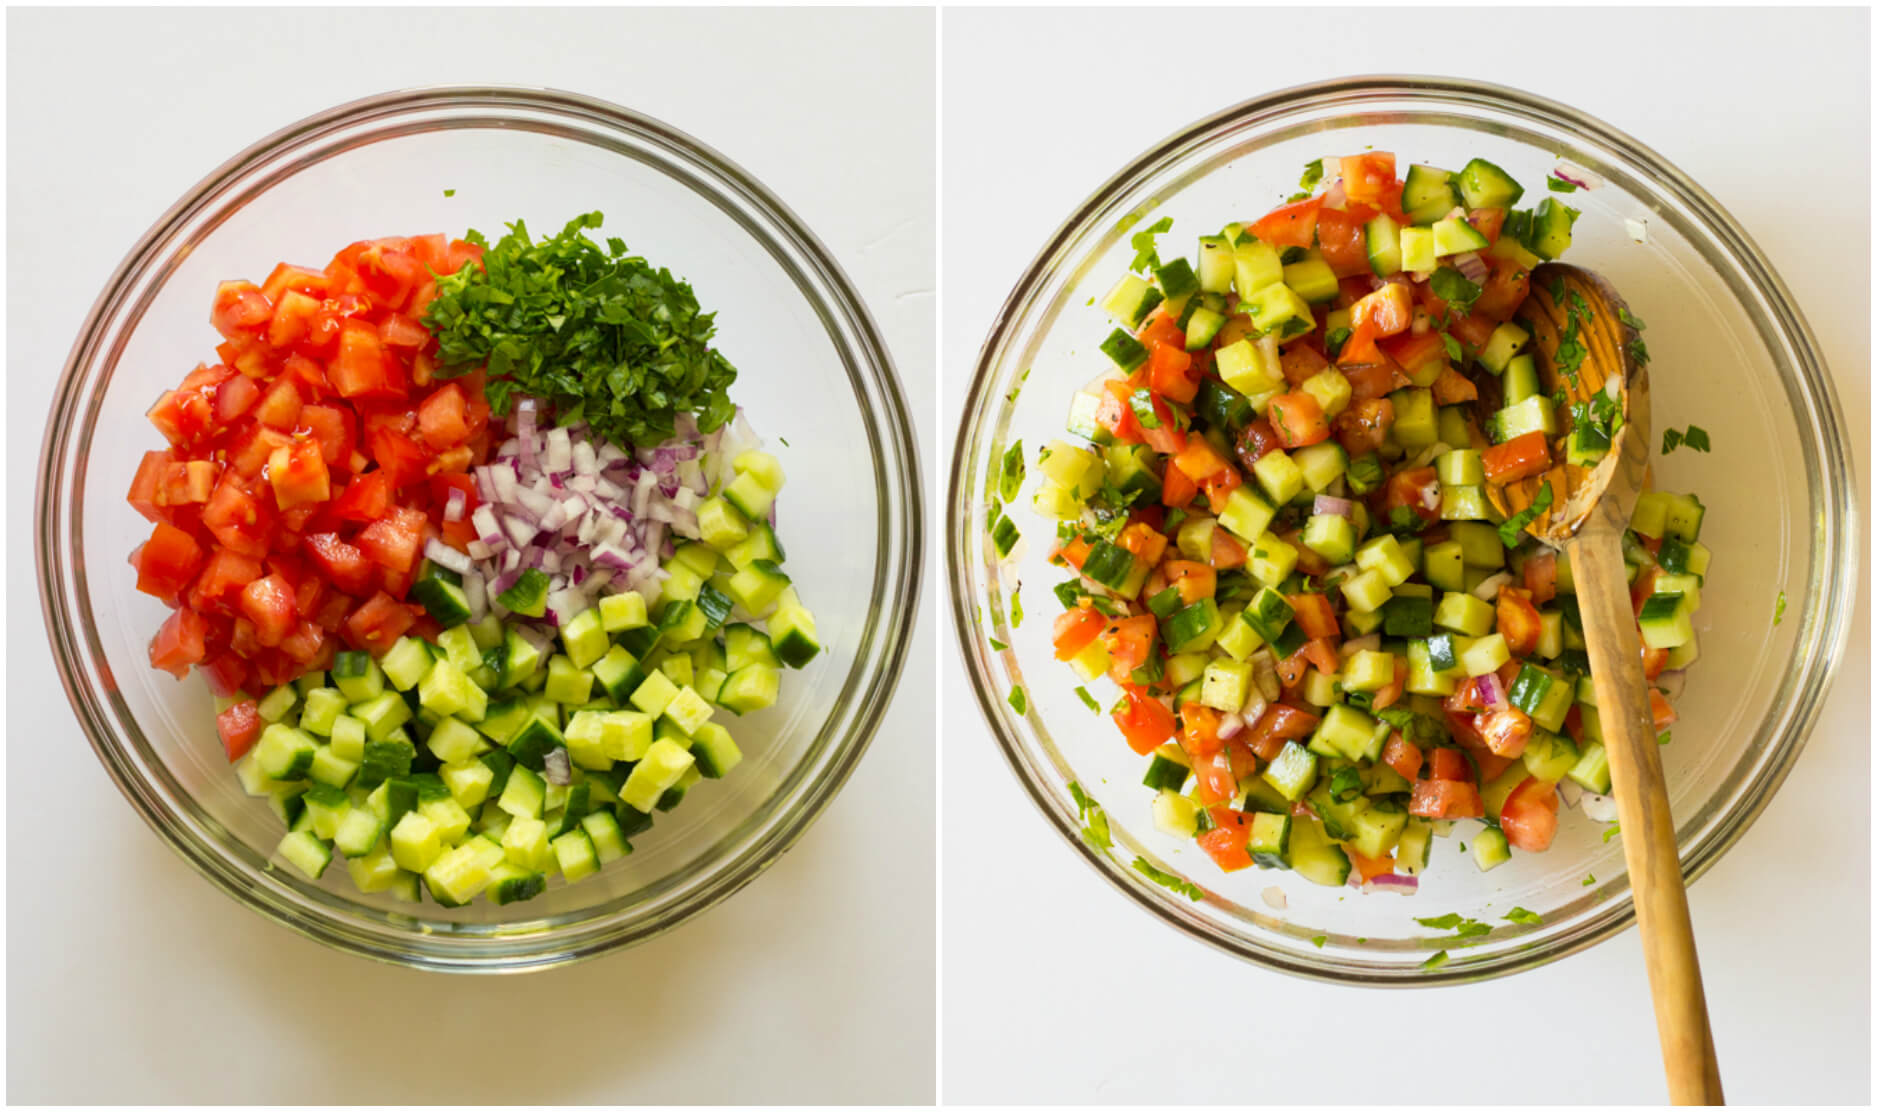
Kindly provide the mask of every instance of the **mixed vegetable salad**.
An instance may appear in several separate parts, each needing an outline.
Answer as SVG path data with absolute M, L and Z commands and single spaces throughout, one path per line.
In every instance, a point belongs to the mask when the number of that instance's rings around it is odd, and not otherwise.
M 1085 681 L 1112 680 L 1118 694 L 1083 702 L 1110 715 L 1130 747 L 1148 760 L 1143 781 L 1158 829 L 1197 843 L 1220 869 L 1291 868 L 1317 883 L 1414 890 L 1433 841 L 1459 819 L 1484 821 L 1468 840 L 1480 869 L 1551 846 L 1562 800 L 1613 819 L 1608 766 L 1568 562 L 1521 531 L 1550 499 L 1503 521 L 1486 489 L 1600 460 L 1623 422 L 1620 398 L 1603 392 L 1584 404 L 1545 394 L 1526 330 L 1514 321 L 1538 263 L 1565 253 L 1578 212 L 1554 195 L 1519 209 L 1525 191 L 1496 165 L 1477 158 L 1456 172 L 1415 164 L 1398 177 L 1394 154 L 1368 152 L 1312 164 L 1301 193 L 1259 220 L 1199 237 L 1196 259 L 1158 257 L 1165 220 L 1133 237 L 1139 255 L 1102 304 L 1119 326 L 1100 346 L 1113 367 L 1070 401 L 1068 432 L 1037 452 L 1033 507 L 1057 523 L 1049 559 L 1075 573 L 1055 588 L 1054 653 Z M 1711 554 L 1698 540 L 1704 509 L 1695 496 L 1652 491 L 1641 496 L 1624 541 L 1656 728 L 1667 744 L 1673 698 L 1698 651 L 1692 621 Z M 990 539 L 1000 556 L 1016 547 L 1020 530 L 1000 505 L 1016 499 L 1029 470 L 1020 442 L 1005 454 Z M 1576 337 L 1591 308 L 1572 302 L 1555 363 L 1570 378 L 1586 355 Z M 1075 786 L 1085 822 L 1102 811 Z M 1707 448 L 1706 434 L 1693 428 L 1675 440 Z M 1558 175 L 1553 194 L 1590 183 Z
M 174 608 L 149 645 L 150 663 L 181 678 L 200 671 L 218 700 L 217 733 L 246 791 L 267 799 L 287 829 L 278 856 L 317 880 L 338 850 L 357 889 L 458 907 L 483 894 L 498 904 L 537 896 L 556 873 L 572 883 L 632 851 L 631 841 L 702 779 L 725 776 L 742 758 L 725 720 L 775 703 L 783 666 L 802 668 L 819 652 L 814 620 L 789 582 L 773 522 L 784 473 L 728 398 L 737 371 L 710 343 L 715 326 L 688 286 L 609 239 L 603 247 L 585 233 L 601 224 L 596 212 L 537 242 L 518 221 L 498 243 L 433 235 L 355 242 L 320 270 L 281 263 L 264 283 L 222 282 L 210 318 L 224 342 L 148 412 L 169 444 L 144 455 L 128 500 L 155 528 L 130 556 L 139 588 Z

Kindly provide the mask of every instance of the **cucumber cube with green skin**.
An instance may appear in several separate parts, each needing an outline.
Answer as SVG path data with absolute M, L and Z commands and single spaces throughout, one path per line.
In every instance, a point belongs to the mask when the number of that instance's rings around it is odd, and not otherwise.
M 633 692 L 630 698 L 632 705 L 640 711 L 654 718 L 664 713 L 665 709 L 678 694 L 678 687 L 662 672 L 652 671 Z
M 557 654 L 549 660 L 545 693 L 550 700 L 565 705 L 579 705 L 590 701 L 595 675 L 575 665 L 571 659 L 564 655 Z
M 1352 387 L 1345 375 L 1338 369 L 1330 367 L 1307 379 L 1299 388 L 1316 400 L 1326 417 L 1333 419 L 1346 409 L 1352 397 Z
M 1103 311 L 1118 324 L 1130 330 L 1138 328 L 1150 313 L 1163 302 L 1165 295 L 1143 278 L 1132 274 L 1123 276 L 1103 298 L 1101 304 Z
M 778 565 L 770 561 L 758 560 L 731 576 L 726 586 L 727 594 L 752 615 L 760 617 L 766 615 L 790 582 Z
M 1478 362 L 1494 375 L 1502 375 L 1512 358 L 1518 354 L 1530 340 L 1530 334 L 1518 325 L 1508 321 L 1497 326 L 1477 356 Z
M 287 834 L 280 843 L 277 851 L 279 855 L 311 880 L 318 880 L 331 861 L 331 850 L 327 845 L 311 833 L 296 831 Z
M 1423 388 L 1407 388 L 1390 393 L 1389 397 L 1395 408 L 1396 420 L 1390 427 L 1389 434 L 1396 444 L 1411 452 L 1430 446 L 1438 441 L 1437 411 L 1431 391 Z
M 1697 541 L 1706 508 L 1695 496 L 1663 493 L 1664 520 L 1663 533 L 1664 538 L 1673 538 L 1684 543 L 1692 544 Z
M 429 800 L 419 803 L 416 813 L 431 821 L 442 844 L 449 845 L 461 841 L 468 832 L 471 819 L 465 808 L 451 796 L 438 800 Z
M 1340 290 L 1340 285 L 1334 270 L 1319 256 L 1305 258 L 1282 267 L 1283 283 L 1305 302 L 1318 303 L 1335 300 Z M 1262 327 L 1260 331 L 1271 331 Z
M 1459 664 L 1468 676 L 1477 677 L 1496 671 L 1510 660 L 1510 653 L 1503 635 L 1495 633 L 1472 640 L 1459 650 Z
M 748 520 L 766 519 L 774 502 L 776 492 L 769 489 L 754 474 L 746 472 L 737 476 L 724 489 L 721 496 Z
M 781 662 L 770 637 L 753 626 L 743 623 L 735 623 L 725 628 L 725 656 L 723 666 L 727 671 L 734 671 L 753 663 L 777 664 Z
M 371 894 L 390 890 L 401 872 L 391 855 L 388 846 L 381 844 L 363 854 L 348 861 L 347 870 L 355 887 L 362 893 Z
M 567 656 L 576 668 L 587 668 L 602 658 L 610 646 L 600 613 L 596 608 L 589 608 L 572 617 L 560 628 L 560 637 Z
M 1506 837 L 1498 828 L 1488 827 L 1475 836 L 1472 849 L 1476 863 L 1482 872 L 1487 872 L 1510 859 L 1510 851 Z
M 1286 800 L 1293 803 L 1300 799 L 1314 785 L 1317 775 L 1317 756 L 1294 741 L 1287 741 L 1280 753 L 1263 771 L 1262 776 Z
M 1404 689 L 1409 693 L 1432 696 L 1444 696 L 1452 694 L 1457 687 L 1458 673 L 1457 661 L 1447 668 L 1436 668 L 1429 649 L 1430 638 L 1408 641 L 1408 671 Z
M 1398 238 L 1401 260 L 1401 269 L 1412 273 L 1423 274 L 1433 271 L 1437 263 L 1437 250 L 1434 232 L 1429 227 L 1409 226 L 1400 229 Z
M 1340 702 L 1330 706 L 1316 730 L 1316 738 L 1329 748 L 1353 760 L 1360 759 L 1367 749 L 1376 728 L 1376 721 L 1363 712 Z
M 1305 547 L 1309 548 L 1331 565 L 1340 565 L 1350 562 L 1353 558 L 1355 535 L 1353 525 L 1347 517 L 1331 514 L 1318 514 L 1310 517 L 1306 523 L 1301 538 Z
M 1437 478 L 1442 487 L 1476 487 L 1484 483 L 1483 461 L 1480 453 L 1470 449 L 1454 449 L 1439 456 L 1435 461 Z M 1445 409 L 1441 418 L 1445 420 Z
M 733 470 L 739 474 L 750 474 L 770 492 L 779 492 L 785 484 L 785 475 L 779 460 L 772 454 L 756 449 L 748 449 L 738 454 L 733 461 Z
M 494 778 L 493 770 L 477 759 L 458 764 L 445 764 L 439 771 L 439 775 L 449 789 L 456 802 L 466 809 L 478 807 L 488 799 Z
M 691 687 L 682 687 L 666 706 L 662 713 L 688 735 L 695 735 L 699 727 L 708 722 L 714 711 L 712 706 Z
M 688 653 L 665 657 L 659 661 L 657 670 L 662 672 L 681 688 L 691 684 L 694 677 L 694 663 Z
M 705 777 L 714 779 L 723 777 L 743 759 L 740 749 L 734 742 L 728 730 L 718 723 L 710 722 L 702 725 L 695 733 L 691 749 L 698 771 Z
M 556 837 L 551 843 L 557 864 L 561 872 L 569 882 L 577 881 L 598 871 L 599 863 L 592 841 L 583 830 L 576 829 Z
M 650 813 L 666 790 L 676 785 L 695 764 L 695 759 L 691 752 L 670 741 L 662 739 L 653 743 L 642 760 L 636 764 L 620 792 L 621 800 L 635 809 Z
M 506 658 L 503 679 L 504 686 L 520 686 L 538 673 L 543 657 L 541 648 L 531 641 L 521 636 L 518 630 L 510 628 L 505 641 Z
M 642 759 L 653 740 L 653 720 L 650 715 L 636 711 L 618 710 L 605 713 L 602 719 L 602 749 L 611 760 L 622 762 L 634 762 Z
M 1449 527 L 1449 538 L 1460 545 L 1464 563 L 1467 567 L 1497 570 L 1505 566 L 1505 547 L 1494 526 L 1475 523 L 1459 523 Z
M 444 717 L 434 726 L 426 743 L 429 750 L 441 763 L 448 764 L 472 760 L 488 747 L 479 733 L 472 727 L 453 717 Z
M 1535 730 L 1520 758 L 1526 769 L 1534 777 L 1548 784 L 1555 784 L 1564 778 L 1582 756 L 1570 739 L 1546 730 Z
M 425 871 L 442 853 L 442 843 L 434 824 L 418 812 L 412 811 L 404 814 L 391 831 L 390 844 L 393 858 L 400 868 L 417 873 Z
M 634 590 L 606 596 L 600 600 L 599 607 L 602 625 L 606 633 L 610 634 L 643 627 L 649 624 L 646 601 L 642 595 Z
M 1638 496 L 1628 526 L 1629 530 L 1641 536 L 1658 539 L 1664 537 L 1667 513 L 1667 503 L 1664 495 L 1657 491 L 1646 491 Z
M 574 767 L 594 771 L 605 771 L 611 767 L 613 759 L 606 754 L 604 746 L 604 712 L 582 709 L 573 715 L 564 732 L 564 743 Z
M 471 722 L 480 720 L 487 711 L 487 694 L 470 679 L 465 672 L 446 660 L 436 661 L 418 686 L 419 701 L 424 708 L 439 716 L 454 715 Z M 361 706 L 352 712 L 366 721 L 369 735 L 372 731 L 372 719 Z
M 1601 743 L 1594 742 L 1585 746 L 1579 759 L 1567 773 L 1570 779 L 1589 791 L 1598 794 L 1608 794 L 1611 789 L 1611 783 L 1607 750 Z
M 348 709 L 345 696 L 336 688 L 318 687 L 306 693 L 298 727 L 315 735 L 326 736 L 330 734 L 333 722 Z
M 724 554 L 733 567 L 740 569 L 750 566 L 755 560 L 762 559 L 779 562 L 783 559 L 782 550 L 772 530 L 765 521 L 752 521 L 749 534 L 743 541 L 735 545 Z
M 1572 241 L 1571 228 L 1580 212 L 1548 196 L 1532 212 L 1529 233 L 1524 240 L 1524 245 L 1540 258 L 1547 260 L 1556 259 L 1568 249 Z
M 459 906 L 467 903 L 486 889 L 492 879 L 492 868 L 482 857 L 477 848 L 467 843 L 445 851 L 424 873 L 430 891 L 442 902 Z
M 486 891 L 490 902 L 501 905 L 529 900 L 545 892 L 546 878 L 542 873 L 523 869 L 505 861 L 490 871 L 490 883 Z
M 1280 255 L 1273 246 L 1246 235 L 1234 242 L 1234 285 L 1241 302 L 1258 293 L 1282 281 L 1283 271 Z M 1260 331 L 1270 331 L 1261 327 Z
M 1260 333 L 1282 335 L 1286 327 L 1292 324 L 1314 325 L 1310 302 L 1282 281 L 1266 286 L 1241 300 L 1239 307 Z
M 601 867 L 630 853 L 632 847 L 626 842 L 616 818 L 608 811 L 596 811 L 584 816 L 580 822 L 580 828 L 592 845 L 596 860 Z
M 1289 868 L 1289 846 L 1292 820 L 1290 815 L 1261 812 L 1252 816 L 1248 832 L 1247 849 L 1254 863 L 1263 868 Z
M 540 775 L 523 765 L 515 765 L 509 772 L 506 783 L 498 799 L 498 805 L 500 809 L 517 818 L 538 818 L 542 815 L 547 785 Z
M 1247 567 L 1255 581 L 1266 587 L 1277 587 L 1293 572 L 1300 557 L 1299 549 L 1272 533 L 1266 532 L 1250 544 L 1250 552 Z
M 701 503 L 697 511 L 699 535 L 704 543 L 717 550 L 726 550 L 744 539 L 748 534 L 749 526 L 746 518 L 722 496 L 714 496 Z
M 345 856 L 352 859 L 363 858 L 377 849 L 383 837 L 384 829 L 382 820 L 368 806 L 353 806 L 348 809 L 338 824 L 332 838 L 335 847 Z
M 555 863 L 546 825 L 540 818 L 519 815 L 511 821 L 501 837 L 501 842 L 506 860 L 520 868 L 532 871 L 543 871 Z
M 1638 617 L 1643 644 L 1650 649 L 1673 649 L 1694 640 L 1690 605 L 1682 594 L 1652 594 L 1644 603 Z
M 1215 365 L 1223 382 L 1237 392 L 1250 398 L 1257 398 L 1288 388 L 1280 367 L 1265 351 L 1248 339 L 1240 339 L 1218 349 L 1215 355 Z
M 361 760 L 352 760 L 336 755 L 330 746 L 317 747 L 307 775 L 317 783 L 342 789 L 353 780 L 361 764 Z
M 1364 612 L 1374 612 L 1380 610 L 1391 597 L 1390 589 L 1379 571 L 1365 570 L 1343 581 L 1340 589 L 1351 611 Z
M 291 712 L 299 700 L 299 692 L 290 685 L 282 685 L 274 689 L 257 703 L 257 712 L 262 720 L 271 723 L 280 722 Z
M 315 784 L 302 795 L 306 815 L 310 818 L 312 831 L 318 837 L 328 841 L 332 839 L 345 816 L 351 809 L 351 801 L 344 791 L 328 785 Z
M 1365 244 L 1372 272 L 1378 277 L 1386 278 L 1399 272 L 1402 267 L 1402 254 L 1399 237 L 1401 228 L 1394 220 L 1385 214 L 1379 214 L 1365 226 Z
M 1473 158 L 1460 172 L 1455 181 L 1468 209 L 1497 208 L 1511 208 L 1523 195 L 1523 188 L 1498 166 L 1484 159 Z
M 1389 533 L 1369 539 L 1355 552 L 1355 562 L 1362 570 L 1375 572 L 1389 590 L 1398 587 L 1412 577 L 1416 568 L 1397 538 Z
M 1342 684 L 1345 691 L 1360 692 L 1380 691 L 1394 682 L 1396 661 L 1392 653 L 1370 650 L 1360 650 L 1344 661 Z
M 724 681 L 717 696 L 718 704 L 740 715 L 773 706 L 779 696 L 780 672 L 774 665 L 752 664 L 728 676 Z
M 1236 713 L 1243 709 L 1250 693 L 1252 680 L 1251 664 L 1219 660 L 1214 660 L 1204 666 L 1200 701 L 1203 705 L 1228 713 Z
M 1253 474 L 1264 493 L 1275 504 L 1286 504 L 1298 496 L 1305 485 L 1303 474 L 1294 461 L 1287 453 L 1280 449 L 1269 452 L 1256 461 L 1252 468 Z
M 1485 250 L 1491 245 L 1484 235 L 1472 227 L 1466 220 L 1456 217 L 1448 217 L 1436 221 L 1431 228 L 1436 258 Z
M 545 768 L 546 755 L 551 751 L 564 745 L 564 738 L 558 726 L 552 718 L 533 713 L 506 745 L 507 751 L 516 763 L 538 772 Z
M 1331 439 L 1294 450 L 1292 455 L 1309 489 L 1315 493 L 1322 493 L 1345 474 L 1348 464 L 1348 457 L 1341 445 Z
M 1225 505 L 1218 518 L 1220 523 L 1242 541 L 1250 542 L 1255 540 L 1266 531 L 1275 516 L 1275 510 L 1259 496 L 1241 485 L 1233 490 L 1227 497 Z
M 1557 435 L 1559 428 L 1550 398 L 1541 394 L 1527 397 L 1517 403 L 1501 409 L 1494 415 L 1492 422 L 1496 440 L 1502 443 L 1533 432 L 1541 432 L 1547 439 Z
M 1493 605 L 1483 600 L 1461 592 L 1449 591 L 1442 598 L 1433 615 L 1433 623 L 1437 626 L 1472 637 L 1483 636 L 1492 629 L 1495 621 L 1495 610 Z
M 1482 485 L 1466 486 L 1444 486 L 1440 488 L 1440 518 L 1444 521 L 1480 521 L 1490 518 L 1489 506 Z
M 473 633 L 466 625 L 443 630 L 436 639 L 436 645 L 443 653 L 444 659 L 463 672 L 469 673 L 482 665 L 483 651 L 477 644 Z
M 306 775 L 312 766 L 317 746 L 311 736 L 299 729 L 279 723 L 272 723 L 263 730 L 255 749 L 256 762 L 259 769 L 271 780 L 284 781 L 298 780 Z
M 1198 834 L 1198 804 L 1173 789 L 1159 790 L 1151 805 L 1151 811 L 1156 828 L 1172 837 L 1193 838 Z
M 349 651 L 336 654 L 331 674 L 334 685 L 349 703 L 361 702 L 375 697 L 384 691 L 385 676 L 368 652 Z

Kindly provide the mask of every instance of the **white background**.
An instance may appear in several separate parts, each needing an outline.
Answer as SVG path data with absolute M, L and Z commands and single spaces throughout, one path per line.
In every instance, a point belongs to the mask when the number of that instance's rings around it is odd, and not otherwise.
M 1063 217 L 1127 161 L 1187 123 L 1261 92 L 1341 75 L 1427 69 L 1512 85 L 1571 103 L 1640 138 L 1702 183 L 1741 221 L 1785 278 L 1823 343 L 1855 441 L 1861 506 L 1869 507 L 1869 20 L 1866 12 L 1492 8 L 1450 13 L 1416 8 L 1298 15 L 1249 10 L 1018 12 L 948 10 L 943 17 L 943 352 L 946 438 L 953 434 L 978 346 L 1006 292 Z M 1473 987 L 1387 992 L 1325 987 L 1244 965 L 1151 919 L 1079 863 L 1021 793 L 977 715 L 949 629 L 942 650 L 944 705 L 943 1093 L 949 1102 L 1496 1103 L 1663 1101 L 1665 1093 L 1636 932 L 1532 973 Z M 1869 527 L 1865 517 L 1860 608 L 1836 690 L 1796 770 L 1752 830 L 1690 893 L 1727 1095 L 1734 1103 L 1870 1102 Z
M 508 12 L 451 10 L 9 12 L 8 471 L 10 714 L 7 724 L 9 1102 L 448 1103 L 929 1102 L 934 1088 L 934 940 L 931 578 L 898 698 L 855 777 L 799 845 L 747 889 L 669 937 L 570 969 L 516 978 L 449 977 L 397 970 L 330 952 L 234 904 L 193 874 L 146 829 L 100 769 L 59 691 L 41 625 L 29 545 L 30 485 L 54 380 L 85 312 L 113 267 L 150 222 L 210 168 L 272 130 L 333 104 L 400 86 L 482 82 L 555 86 L 634 106 L 701 138 L 764 181 L 830 246 L 882 324 L 919 426 L 932 496 L 934 92 L 932 12 Z

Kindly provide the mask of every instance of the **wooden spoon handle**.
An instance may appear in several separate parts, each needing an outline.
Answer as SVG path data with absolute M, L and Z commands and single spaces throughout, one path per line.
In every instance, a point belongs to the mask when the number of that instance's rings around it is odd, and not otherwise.
M 1604 741 L 1608 755 L 1629 877 L 1655 1010 L 1671 1100 L 1677 1105 L 1724 1103 L 1679 858 L 1641 658 L 1641 645 L 1625 572 L 1620 529 L 1594 514 L 1569 547 L 1570 567 L 1576 586 Z

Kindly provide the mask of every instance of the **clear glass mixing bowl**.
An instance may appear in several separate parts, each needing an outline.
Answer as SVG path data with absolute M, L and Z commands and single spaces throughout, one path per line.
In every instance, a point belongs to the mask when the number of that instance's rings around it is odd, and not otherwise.
M 1141 761 L 1075 696 L 1073 675 L 1052 657 L 1050 587 L 1064 577 L 1046 561 L 1052 526 L 1021 499 L 1012 514 L 1029 540 L 1020 556 L 1001 567 L 986 539 L 987 498 L 1004 447 L 1022 438 L 1029 453 L 1062 433 L 1068 396 L 1104 368 L 1097 344 L 1109 332 L 1098 298 L 1130 264 L 1130 230 L 1170 215 L 1177 251 L 1229 221 L 1255 219 L 1293 189 L 1305 162 L 1375 148 L 1410 161 L 1457 167 L 1475 156 L 1493 160 L 1534 191 L 1563 158 L 1602 176 L 1605 186 L 1569 198 L 1582 210 L 1569 260 L 1605 274 L 1647 324 L 1656 425 L 1703 425 L 1718 448 L 1711 456 L 1684 451 L 1655 462 L 1658 488 L 1697 491 L 1708 505 L 1702 538 L 1716 554 L 1697 620 L 1702 656 L 1690 671 L 1671 745 L 1662 750 L 1687 876 L 1697 877 L 1746 831 L 1796 761 L 1830 679 L 1855 606 L 1856 526 L 1852 478 L 1834 389 L 1803 316 L 1762 254 L 1713 198 L 1645 145 L 1576 110 L 1517 90 L 1449 79 L 1378 76 L 1301 86 L 1251 100 L 1181 130 L 1122 169 L 1067 219 L 1023 274 L 985 339 L 959 430 L 948 499 L 948 565 L 955 622 L 978 702 L 1014 772 L 1063 838 L 1116 887 L 1167 923 L 1241 957 L 1297 975 L 1373 986 L 1467 982 L 1530 968 L 1590 945 L 1623 929 L 1634 915 L 1619 841 L 1603 841 L 1603 826 L 1567 811 L 1552 849 L 1481 873 L 1459 848 L 1471 823 L 1438 840 L 1416 897 L 1318 887 L 1286 871 L 1219 872 L 1199 850 L 1152 827 Z M 1115 847 L 1102 853 L 1081 840 L 1070 780 L 1105 805 Z M 1492 933 L 1463 945 L 1414 921 L 1454 911 L 1495 925 Z M 1198 903 L 1168 891 L 1131 867 L 1136 855 L 1203 888 Z M 1501 918 L 1515 905 L 1541 914 L 1542 925 L 1512 925 Z M 1014 630 L 1006 619 L 1018 585 L 1030 617 Z M 1027 713 L 1019 714 L 1005 700 L 1013 683 L 1027 691 Z M 1441 948 L 1451 959 L 1432 971 L 1422 964 Z M 1782 623 L 1772 624 L 1779 592 L 1789 601 Z
M 84 729 L 110 775 L 155 830 L 198 871 L 242 902 L 318 941 L 366 956 L 431 969 L 510 972 L 574 961 L 660 934 L 736 891 L 791 845 L 839 789 L 868 745 L 903 666 L 921 571 L 921 504 L 913 433 L 892 363 L 863 302 L 827 251 L 773 194 L 720 154 L 656 120 L 589 98 L 543 90 L 454 88 L 388 94 L 342 106 L 295 124 L 243 151 L 190 190 L 130 251 L 94 305 L 65 366 L 46 432 L 37 489 L 35 549 L 45 617 L 61 677 Z M 747 758 L 734 775 L 695 793 L 636 843 L 636 853 L 587 880 L 505 908 L 479 901 L 458 911 L 358 895 L 340 869 L 316 883 L 268 860 L 282 832 L 266 804 L 242 794 L 218 746 L 207 684 L 152 671 L 145 646 L 167 611 L 137 591 L 125 558 L 149 527 L 123 499 L 142 453 L 162 442 L 143 412 L 216 344 L 207 309 L 219 279 L 262 278 L 281 259 L 318 264 L 358 238 L 477 228 L 493 235 L 517 217 L 544 233 L 593 208 L 607 215 L 603 231 L 688 280 L 718 316 L 718 343 L 741 370 L 733 394 L 785 466 L 791 483 L 779 506 L 779 529 L 797 589 L 816 614 L 825 654 L 786 678 L 780 703 L 735 725 Z

